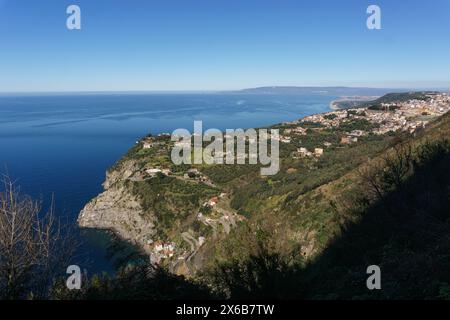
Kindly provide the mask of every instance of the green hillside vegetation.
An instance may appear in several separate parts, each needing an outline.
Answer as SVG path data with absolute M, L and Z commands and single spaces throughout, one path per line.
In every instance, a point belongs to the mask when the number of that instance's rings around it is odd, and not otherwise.
M 213 196 L 217 196 L 219 192 L 217 189 L 198 183 L 183 181 L 173 177 L 161 175 L 149 180 L 139 181 L 127 181 L 127 186 L 140 198 L 143 208 L 147 214 L 154 214 L 157 218 L 158 239 L 165 240 L 172 236 L 177 234 L 190 227 L 190 223 L 186 224 L 186 220 L 191 221 L 195 220 L 196 215 L 203 203 Z
M 255 299 L 267 298 L 302 299 L 450 299 L 450 210 L 450 140 L 450 117 L 448 113 L 414 136 L 392 135 L 343 147 L 333 146 L 334 151 L 317 161 L 301 159 L 285 161 L 279 174 L 269 178 L 260 178 L 257 172 L 240 165 L 231 179 L 225 179 L 231 166 L 223 166 L 204 168 L 224 188 L 232 192 L 232 206 L 238 210 L 246 213 L 247 220 L 234 229 L 229 237 L 217 244 L 210 263 L 203 271 L 188 279 L 145 266 L 127 267 L 114 276 L 96 276 L 87 280 L 88 285 L 80 292 L 68 292 L 62 283 L 56 283 L 52 297 L 59 299 L 178 299 L 232 298 Z M 366 270 L 369 265 L 379 265 L 382 271 L 382 290 L 369 291 L 366 287 Z M 189 196 L 183 186 L 178 184 L 168 187 L 168 191 Z M 137 185 L 139 193 L 153 193 L 149 185 Z M 170 184 L 174 181 L 162 179 L 157 185 Z M 149 206 L 153 207 L 158 200 L 149 197 Z M 200 189 L 200 193 L 209 195 L 212 190 Z M 288 153 L 289 145 L 283 145 L 282 150 Z M 198 198 L 193 197 L 191 203 L 194 207 Z
M 196 236 L 201 235 L 209 236 L 208 227 L 196 220 L 195 216 L 204 201 L 223 192 L 228 194 L 230 207 L 244 218 L 227 236 L 211 237 L 203 247 L 202 258 L 206 263 L 200 271 L 185 278 L 168 275 L 163 269 L 148 277 L 141 267 L 128 267 L 113 277 L 97 277 L 90 280 L 88 289 L 76 298 L 121 297 L 140 297 L 133 287 L 127 286 L 128 279 L 136 277 L 144 283 L 136 291 L 146 290 L 147 286 L 159 285 L 163 279 L 166 283 L 159 293 L 142 293 L 142 297 L 153 299 L 168 297 L 176 290 L 175 298 L 246 298 L 369 299 L 414 299 L 419 298 L 450 299 L 450 237 L 450 165 L 450 114 L 446 114 L 413 134 L 396 132 L 381 136 L 370 134 L 359 138 L 357 143 L 342 145 L 339 140 L 351 130 L 370 130 L 375 126 L 368 121 L 347 119 L 340 127 L 329 129 L 318 123 L 301 123 L 308 131 L 307 136 L 293 135 L 290 143 L 280 143 L 281 168 L 278 174 L 268 177 L 261 177 L 258 165 L 195 165 L 215 186 L 179 179 L 189 166 L 173 168 L 173 176 L 159 175 L 152 179 L 140 181 L 127 181 L 127 187 L 140 198 L 144 209 L 158 218 L 158 237 L 163 240 L 167 239 L 185 247 L 179 233 L 189 230 Z M 163 151 L 133 147 L 124 159 L 134 159 L 140 167 L 159 165 L 166 165 L 167 155 Z M 379 265 L 382 271 L 382 290 L 369 291 L 366 287 L 366 270 L 369 265 Z M 295 158 L 295 153 L 300 146 L 312 151 L 316 148 L 324 148 L 324 154 L 320 157 Z M 411 99 L 411 94 L 394 94 L 384 100 Z M 281 124 L 274 126 L 282 131 L 296 125 Z M 61 289 L 56 296 L 64 299 L 68 293 Z M 418 92 L 413 98 L 419 99 L 423 96 Z M 210 214 L 207 209 L 201 208 L 205 215 Z
M 368 163 L 349 171 L 341 177 L 307 192 L 292 191 L 291 196 L 275 198 L 279 200 L 276 206 L 261 197 L 254 223 L 236 231 L 229 247 L 223 246 L 224 255 L 218 259 L 205 276 L 214 289 L 231 298 L 258 297 L 332 299 L 427 298 L 442 299 L 449 298 L 450 264 L 449 254 L 450 242 L 448 237 L 450 216 L 450 143 L 447 138 L 450 131 L 450 116 L 446 115 L 420 134 L 418 138 L 397 141 L 393 148 L 386 149 Z M 373 264 L 381 266 L 383 290 L 368 291 L 366 287 L 366 268 Z M 320 250 L 315 254 L 314 259 L 304 260 L 298 246 L 302 239 L 310 237 L 310 233 L 316 233 Z M 233 254 L 232 247 L 252 244 L 237 254 Z M 240 201 L 248 206 L 255 201 Z
M 68 292 L 62 283 L 56 283 L 52 297 L 59 299 L 173 299 L 181 298 L 198 299 L 212 298 L 257 299 L 271 298 L 296 299 L 450 299 L 450 240 L 448 236 L 450 229 L 450 142 L 447 138 L 450 131 L 450 116 L 446 115 L 413 139 L 398 140 L 367 163 L 348 171 L 341 177 L 301 195 L 297 194 L 287 197 L 273 197 L 276 203 L 259 197 L 260 208 L 272 208 L 266 212 L 262 210 L 239 228 L 222 246 L 222 250 L 228 250 L 229 257 L 218 257 L 208 269 L 191 279 L 172 275 L 161 269 L 149 272 L 149 267 L 127 267 L 113 277 L 97 276 L 90 279 L 82 291 Z M 305 260 L 298 241 L 293 241 L 286 231 L 314 220 L 323 227 L 334 224 L 334 235 L 330 235 L 326 247 L 312 259 Z M 380 266 L 382 273 L 382 290 L 369 291 L 366 287 L 366 267 L 374 264 Z

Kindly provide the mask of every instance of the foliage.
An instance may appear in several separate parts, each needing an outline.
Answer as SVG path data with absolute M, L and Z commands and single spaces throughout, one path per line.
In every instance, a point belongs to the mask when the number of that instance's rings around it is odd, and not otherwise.
M 161 268 L 156 268 L 149 265 L 142 265 L 140 266 L 129 266 L 118 271 L 116 275 L 110 276 L 106 274 L 96 275 L 91 278 L 85 277 L 82 282 L 82 289 L 71 291 L 67 289 L 63 280 L 58 281 L 55 285 L 52 291 L 52 298 L 60 300 L 137 300 L 166 300 L 187 299 L 192 300 L 210 298 L 212 297 L 208 290 L 203 286 L 187 280 L 183 277 L 172 274 Z
M 6 175 L 3 180 L 3 189 L 0 193 L 0 299 L 41 299 L 47 297 L 48 290 L 55 276 L 64 272 L 64 268 L 69 265 L 76 246 L 75 237 L 72 236 L 72 230 L 56 218 L 52 206 L 47 214 L 42 212 L 41 203 L 22 193 Z

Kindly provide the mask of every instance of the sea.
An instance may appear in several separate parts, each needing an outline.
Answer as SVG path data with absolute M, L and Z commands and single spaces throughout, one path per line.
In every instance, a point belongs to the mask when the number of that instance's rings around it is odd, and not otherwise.
M 203 120 L 203 129 L 215 128 L 219 129 L 256 128 L 293 120 L 309 115 L 329 111 L 331 101 L 338 97 L 324 94 L 289 94 L 209 93 L 80 93 L 0 94 L 0 173 L 9 175 L 23 193 L 41 201 L 45 211 L 53 198 L 57 214 L 74 227 L 79 213 L 86 203 L 101 192 L 106 170 L 118 160 L 142 137 L 148 134 L 169 133 L 178 128 L 185 128 L 192 132 L 194 120 Z M 111 242 L 117 240 L 109 232 L 83 229 L 78 234 L 79 245 L 73 262 L 91 274 L 103 272 L 113 273 L 116 267 L 111 256 Z

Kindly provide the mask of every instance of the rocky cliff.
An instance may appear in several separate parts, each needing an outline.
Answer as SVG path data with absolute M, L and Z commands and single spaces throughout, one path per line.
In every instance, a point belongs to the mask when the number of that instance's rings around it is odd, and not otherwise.
M 106 179 L 103 185 L 104 191 L 86 205 L 80 213 L 78 223 L 81 227 L 111 230 L 123 239 L 135 244 L 149 256 L 152 262 L 168 267 L 171 271 L 181 274 L 193 274 L 204 265 L 214 248 L 214 244 L 227 235 L 242 218 L 227 206 L 229 200 L 226 194 L 197 169 L 187 167 L 180 170 L 171 167 L 167 160 L 170 141 L 167 136 L 159 138 L 144 138 L 107 172 Z M 151 143 L 151 148 L 145 147 Z
M 125 186 L 124 181 L 132 176 L 134 172 L 134 163 L 128 163 L 119 170 L 112 171 L 107 173 L 107 178 L 104 184 L 105 191 L 89 202 L 79 214 L 78 223 L 81 227 L 104 229 L 113 231 L 123 239 L 131 242 L 137 245 L 147 253 L 151 253 L 148 246 L 148 241 L 155 235 L 155 217 L 151 215 L 144 215 L 144 211 L 137 196 L 131 193 L 130 189 Z

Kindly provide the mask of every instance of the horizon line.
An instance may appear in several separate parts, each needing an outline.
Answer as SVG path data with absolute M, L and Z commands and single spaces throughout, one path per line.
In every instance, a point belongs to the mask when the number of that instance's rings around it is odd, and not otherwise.
M 446 87 L 394 87 L 360 86 L 341 86 L 337 85 L 333 86 L 323 86 L 307 85 L 303 86 L 287 85 L 264 85 L 266 86 L 249 87 L 238 89 L 197 89 L 179 90 L 175 89 L 155 90 L 84 90 L 67 90 L 55 91 L 51 90 L 29 91 L 0 91 L 0 95 L 29 94 L 108 94 L 147 93 L 192 93 L 218 93 L 241 92 L 246 90 L 250 90 L 268 88 L 312 88 L 310 89 L 319 88 L 326 88 L 335 89 L 339 88 L 348 89 L 364 89 L 387 90 L 431 91 L 450 90 L 450 86 Z

